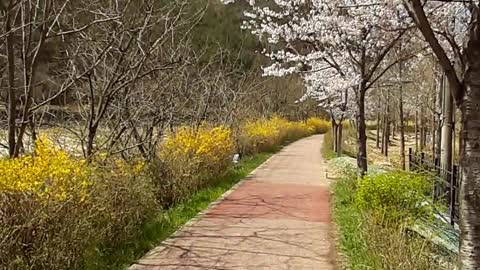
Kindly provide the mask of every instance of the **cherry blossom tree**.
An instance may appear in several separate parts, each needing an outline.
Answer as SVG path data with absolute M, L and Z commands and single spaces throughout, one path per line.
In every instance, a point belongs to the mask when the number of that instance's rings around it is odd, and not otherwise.
M 319 69 L 321 71 L 307 72 L 303 74 L 304 81 L 307 89 L 304 97 L 312 98 L 317 101 L 319 106 L 326 110 L 329 114 L 332 121 L 333 141 L 333 149 L 339 156 L 342 152 L 342 139 L 343 121 L 352 118 L 355 112 L 355 105 L 351 97 L 355 86 L 350 83 L 352 82 L 343 77 L 334 69 L 323 70 Z M 313 67 L 314 71 L 317 67 Z
M 462 179 L 460 195 L 460 220 L 461 234 L 460 253 L 462 269 L 480 269 L 480 208 L 479 204 L 480 192 L 480 63 L 480 4 L 476 1 L 429 1 L 425 3 L 419 0 L 404 0 L 405 5 L 420 31 L 436 57 L 447 78 L 452 97 L 462 113 L 462 124 L 460 158 Z
M 407 25 L 410 21 L 402 10 L 400 3 L 387 1 L 383 3 L 377 3 L 370 1 L 326 0 L 311 1 L 299 0 L 252 1 L 247 1 L 250 7 L 245 13 L 246 19 L 242 27 L 248 29 L 260 39 L 268 43 L 268 48 L 262 52 L 272 60 L 273 64 L 263 69 L 266 75 L 283 76 L 294 73 L 311 72 L 318 73 L 335 71 L 341 79 L 337 83 L 351 85 L 355 89 L 353 97 L 356 102 L 357 142 L 357 161 L 361 175 L 367 171 L 367 161 L 365 111 L 365 100 L 367 91 L 392 67 L 402 59 L 397 59 L 386 64 L 386 57 L 395 45 L 407 31 Z M 340 85 L 328 85 L 334 89 L 343 89 Z M 223 0 L 224 3 L 231 3 L 235 0 Z

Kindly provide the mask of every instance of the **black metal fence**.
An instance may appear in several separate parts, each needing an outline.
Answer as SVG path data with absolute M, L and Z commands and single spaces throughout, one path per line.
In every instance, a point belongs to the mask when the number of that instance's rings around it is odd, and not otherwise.
M 459 193 L 461 177 L 459 167 L 458 165 L 454 165 L 451 170 L 441 167 L 439 160 L 427 155 L 424 153 L 415 153 L 411 147 L 409 150 L 409 170 L 411 171 L 424 172 L 429 174 L 433 178 L 432 189 L 432 193 L 434 201 L 443 204 L 448 207 L 448 214 L 450 219 L 450 223 L 453 225 L 458 221 L 459 215 Z

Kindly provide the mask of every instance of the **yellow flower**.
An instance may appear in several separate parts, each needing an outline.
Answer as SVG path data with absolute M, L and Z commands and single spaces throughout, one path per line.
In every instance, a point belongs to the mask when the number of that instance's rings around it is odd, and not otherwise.
M 61 150 L 55 149 L 52 142 L 42 137 L 36 142 L 35 153 L 14 159 L 6 159 L 0 160 L 0 190 L 19 191 L 26 191 L 31 192 L 37 195 L 41 198 L 52 198 L 58 200 L 65 200 L 71 197 L 75 197 L 80 193 L 85 192 L 89 186 L 88 171 L 86 164 L 83 160 L 74 159 Z
M 254 121 L 248 121 L 241 129 L 241 137 L 243 141 L 243 146 L 253 152 L 266 151 L 272 150 L 284 142 L 298 139 L 316 133 L 325 133 L 328 129 L 330 125 L 328 121 L 317 118 L 311 118 L 305 122 L 297 122 L 289 121 L 280 117 L 276 116 L 269 119 L 261 119 Z
M 229 165 L 234 148 L 234 143 L 231 130 L 224 126 L 219 126 L 211 127 L 204 123 L 200 128 L 196 129 L 185 127 L 179 128 L 176 133 L 172 134 L 165 140 L 161 146 L 160 155 L 162 159 L 174 174 L 181 175 L 193 175 L 193 172 L 189 171 L 196 169 L 198 174 L 209 174 L 212 172 L 217 171 Z M 201 173 L 197 170 L 203 170 Z M 195 166 L 201 164 L 203 166 Z

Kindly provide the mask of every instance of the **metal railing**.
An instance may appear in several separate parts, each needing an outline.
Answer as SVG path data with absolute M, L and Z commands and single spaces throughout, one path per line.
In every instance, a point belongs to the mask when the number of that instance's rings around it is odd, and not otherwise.
M 451 225 L 453 225 L 459 220 L 459 191 L 461 179 L 460 169 L 458 165 L 453 165 L 451 170 L 441 167 L 438 158 L 436 159 L 422 152 L 420 153 L 414 152 L 411 147 L 409 150 L 409 170 L 412 171 L 428 173 L 433 178 L 432 189 L 432 195 L 435 202 L 443 204 L 448 207 L 448 213 Z

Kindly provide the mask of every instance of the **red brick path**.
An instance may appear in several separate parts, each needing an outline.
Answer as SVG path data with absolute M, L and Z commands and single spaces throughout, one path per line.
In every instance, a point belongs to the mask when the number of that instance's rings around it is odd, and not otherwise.
M 289 145 L 254 172 L 251 176 L 204 214 L 200 215 L 181 230 L 152 251 L 130 268 L 131 270 L 216 269 L 234 270 L 247 269 L 269 269 L 273 270 L 292 269 L 310 269 L 315 270 L 334 269 L 335 254 L 331 231 L 328 184 L 325 178 L 325 166 L 320 153 L 322 136 L 312 136 Z

